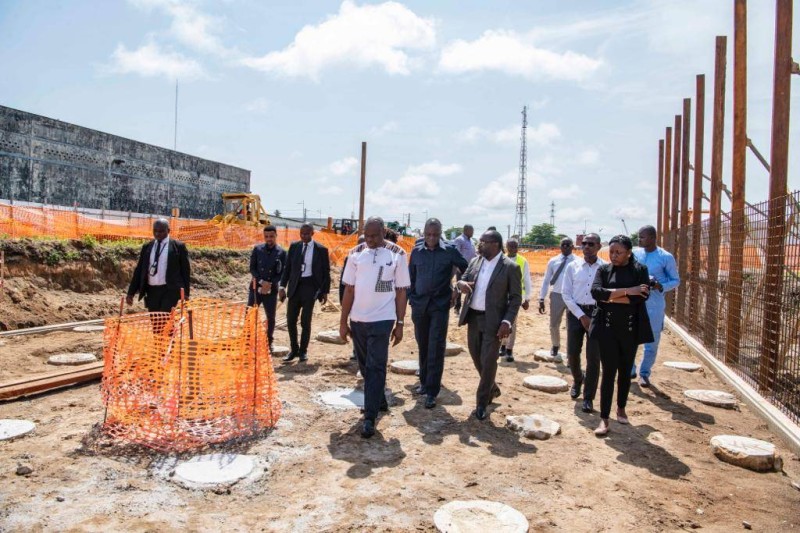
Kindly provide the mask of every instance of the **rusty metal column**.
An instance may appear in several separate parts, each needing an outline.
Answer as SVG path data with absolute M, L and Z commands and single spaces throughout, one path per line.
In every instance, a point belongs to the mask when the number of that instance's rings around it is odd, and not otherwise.
M 725 362 L 730 365 L 738 363 L 740 346 L 742 321 L 743 258 L 745 237 L 745 207 L 746 155 L 747 145 L 746 124 L 747 102 L 747 60 L 746 56 L 747 38 L 746 32 L 747 24 L 746 16 L 747 10 L 746 0 L 735 0 L 734 25 L 733 148 L 732 173 L 732 195 L 730 236 L 728 300 Z
M 720 322 L 718 314 L 720 294 L 720 289 L 718 284 L 721 223 L 721 206 L 724 130 L 727 48 L 727 36 L 716 36 L 712 137 L 711 178 L 708 256 L 708 293 L 704 345 L 717 357 L 717 338 Z
M 786 204 L 788 164 L 791 74 L 793 61 L 791 55 L 792 29 L 792 0 L 776 0 L 776 25 L 772 125 L 768 222 L 765 291 L 764 305 L 765 309 L 762 336 L 762 353 L 759 369 L 759 383 L 765 391 L 773 390 L 777 373 L 782 365 L 779 359 L 780 351 L 783 285 L 786 226 Z
M 664 176 L 662 226 L 661 246 L 666 248 L 670 238 L 670 217 L 671 195 L 671 182 L 670 178 L 671 172 L 672 144 L 672 127 L 666 127 L 665 138 Z
M 701 299 L 700 268 L 701 261 L 700 252 L 702 233 L 703 162 L 704 150 L 705 81 L 705 76 L 701 74 L 696 76 L 695 142 L 694 155 L 694 179 L 692 215 L 691 226 L 692 231 L 691 266 L 691 279 L 689 308 L 693 314 L 699 312 Z M 697 334 L 707 322 L 704 318 L 705 312 L 698 320 L 693 320 L 690 329 Z
M 691 99 L 686 97 L 683 101 L 682 128 L 681 171 L 680 210 L 680 219 L 679 242 L 677 247 L 679 251 L 678 259 L 679 275 L 684 282 L 677 290 L 676 318 L 682 325 L 686 326 L 686 298 L 689 285 L 686 281 L 687 277 L 688 253 L 688 238 L 687 234 L 689 222 L 689 161 L 691 110 Z
M 670 227 L 670 238 L 668 242 L 668 249 L 674 256 L 677 262 L 679 259 L 679 251 L 677 246 L 679 242 L 679 212 L 680 190 L 681 150 L 682 119 L 681 115 L 676 115 L 674 123 L 672 177 L 671 204 Z M 675 315 L 674 303 L 675 299 L 675 291 L 672 291 L 667 294 L 666 301 L 666 312 L 671 316 Z
M 657 217 L 656 221 L 657 231 L 657 244 L 661 246 L 663 215 L 663 205 L 664 183 L 664 140 L 660 138 L 658 145 L 658 180 L 657 203 Z
M 359 216 L 358 225 L 358 233 L 362 235 L 364 230 L 365 210 L 365 191 L 366 169 L 366 161 L 367 143 L 362 141 L 361 165 L 360 184 Z

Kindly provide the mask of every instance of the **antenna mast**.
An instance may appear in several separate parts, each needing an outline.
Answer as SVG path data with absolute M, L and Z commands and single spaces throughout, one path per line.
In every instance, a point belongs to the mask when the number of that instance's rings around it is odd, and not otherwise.
M 527 151 L 526 140 L 527 118 L 527 106 L 524 106 L 522 112 L 521 146 L 520 155 L 519 172 L 514 229 L 514 234 L 521 238 L 525 236 L 528 232 L 527 211 L 527 182 L 526 178 L 527 170 Z

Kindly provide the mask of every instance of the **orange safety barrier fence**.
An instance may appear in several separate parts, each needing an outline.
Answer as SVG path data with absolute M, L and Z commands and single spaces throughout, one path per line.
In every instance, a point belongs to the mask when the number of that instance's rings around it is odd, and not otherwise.
M 218 300 L 200 298 L 185 302 L 170 313 L 144 313 L 106 319 L 104 338 L 104 369 L 101 390 L 107 412 L 102 431 L 113 438 L 166 452 L 181 452 L 235 439 L 249 437 L 275 426 L 280 416 L 281 408 L 275 375 L 265 336 L 265 323 L 260 320 L 259 308 Z

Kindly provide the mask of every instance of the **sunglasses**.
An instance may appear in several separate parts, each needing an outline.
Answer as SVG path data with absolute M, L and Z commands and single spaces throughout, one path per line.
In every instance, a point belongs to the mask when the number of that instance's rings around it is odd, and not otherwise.
M 598 243 L 583 241 L 585 242 L 582 242 L 581 246 L 584 246 L 593 247 L 598 245 Z
M 561 244 L 561 247 L 571 247 L 574 245 L 567 243 L 563 244 Z

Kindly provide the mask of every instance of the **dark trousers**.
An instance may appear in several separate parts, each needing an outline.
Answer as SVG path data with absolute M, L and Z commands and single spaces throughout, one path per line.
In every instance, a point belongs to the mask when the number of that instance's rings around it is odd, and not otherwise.
M 311 322 L 316 293 L 317 292 L 315 284 L 312 278 L 301 278 L 292 297 L 288 299 L 287 306 L 287 328 L 290 340 L 292 353 L 306 353 L 309 345 L 311 333 Z M 300 317 L 302 332 L 299 344 L 297 339 L 298 333 L 297 323 L 298 317 Z
M 364 417 L 374 421 L 382 404 L 385 400 L 385 390 L 389 345 L 394 322 L 393 320 L 372 322 L 349 322 L 355 351 L 364 380 Z
M 275 322 L 277 302 L 277 292 L 273 291 L 271 294 L 263 296 L 262 302 L 267 318 L 267 332 L 268 344 L 272 346 L 274 339 Z
M 444 357 L 448 327 L 449 309 L 433 310 L 429 308 L 418 310 L 412 307 L 412 319 L 415 329 L 415 336 L 418 347 L 419 357 L 419 375 L 420 383 L 425 390 L 427 395 L 435 397 L 440 393 L 444 364 Z
M 500 389 L 495 382 L 498 364 L 497 363 L 500 341 L 497 337 L 497 330 L 491 331 L 487 330 L 484 313 L 470 310 L 467 317 L 468 333 L 468 348 L 474 364 L 480 376 L 479 385 L 476 394 L 476 406 L 487 407 Z
M 597 340 L 588 338 L 588 334 L 579 320 L 569 311 L 567 317 L 567 348 L 568 362 L 575 384 L 584 383 L 584 400 L 593 401 L 596 393 L 600 370 L 600 348 Z M 581 353 L 583 349 L 584 339 L 586 337 L 586 371 L 585 378 L 581 368 Z
M 614 390 L 615 379 L 617 382 L 617 407 L 623 410 L 627 403 L 630 387 L 630 374 L 638 346 L 632 333 L 630 336 L 609 331 L 598 339 L 602 369 L 601 394 L 601 409 L 600 416 L 605 419 L 609 418 Z
M 180 300 L 180 289 L 170 288 L 165 284 L 160 286 L 148 286 L 144 297 L 145 305 L 149 312 L 170 312 L 177 304 Z

